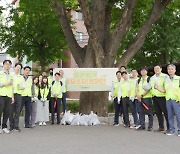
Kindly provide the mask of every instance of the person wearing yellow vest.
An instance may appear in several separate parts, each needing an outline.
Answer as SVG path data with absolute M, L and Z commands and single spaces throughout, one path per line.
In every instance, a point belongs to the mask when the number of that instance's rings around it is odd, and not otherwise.
M 156 65 L 154 68 L 154 70 L 155 74 L 151 77 L 150 83 L 151 87 L 151 91 L 153 96 L 153 102 L 155 110 L 156 115 L 157 115 L 159 126 L 160 127 L 156 130 L 154 130 L 160 132 L 164 132 L 168 131 L 169 129 L 168 117 L 166 105 L 165 93 L 160 91 L 157 88 L 157 87 L 164 88 L 165 84 L 165 81 L 168 76 L 167 74 L 162 73 L 162 69 L 160 65 Z M 162 112 L 163 114 L 164 112 L 164 116 L 166 120 L 166 122 L 167 130 L 165 130 L 164 125 L 164 120 Z
M 37 105 L 38 101 L 39 89 L 39 79 L 36 75 L 34 78 L 33 76 L 33 81 L 31 89 L 32 91 L 31 106 L 30 121 L 30 123 L 31 127 L 35 127 L 37 125 L 35 125 L 37 113 Z
M 51 100 L 50 98 L 51 104 L 51 122 L 52 126 L 54 123 L 54 119 L 56 105 L 57 107 L 57 124 L 60 124 L 60 104 L 62 100 L 62 94 L 63 90 L 62 83 L 60 80 L 60 75 L 59 73 L 55 73 L 55 80 L 56 81 L 52 82 L 51 86 L 50 90 L 51 88 Z
M 129 99 L 131 90 L 130 89 L 130 83 L 129 81 L 127 72 L 122 72 L 121 75 L 124 80 L 123 80 L 121 84 L 122 98 L 122 103 L 124 112 L 123 116 L 124 114 L 124 121 L 125 119 L 124 123 L 124 127 L 130 127 L 129 115 L 128 108 L 130 106 Z
M 167 66 L 167 70 L 169 75 L 170 76 L 166 79 L 164 89 L 157 87 L 160 91 L 165 92 L 166 96 L 166 105 L 168 113 L 169 128 L 169 132 L 165 133 L 168 135 L 173 135 L 175 134 L 174 119 L 174 114 L 175 114 L 177 121 L 178 136 L 180 137 L 180 104 L 180 76 L 175 75 L 176 71 L 176 66 L 174 64 L 170 64 Z
M 138 80 L 136 88 L 136 94 L 140 105 L 139 106 L 139 115 L 140 125 L 137 127 L 135 128 L 138 130 L 145 130 L 145 106 L 144 108 L 143 103 L 148 107 L 148 111 L 146 108 L 149 120 L 148 125 L 148 129 L 146 130 L 151 131 L 152 131 L 153 127 L 153 120 L 152 103 L 152 96 L 149 84 L 150 80 L 150 77 L 147 76 L 148 70 L 145 66 L 144 68 L 142 68 L 140 72 L 142 77 L 139 79 Z
M 10 60 L 4 60 L 3 63 L 3 71 L 0 72 L 0 134 L 3 133 L 9 134 L 10 132 L 7 128 L 7 122 L 9 117 L 10 111 L 10 105 L 14 103 L 14 97 L 12 88 L 13 80 L 12 76 L 9 71 L 11 67 L 12 63 Z M 3 112 L 3 117 L 2 128 L 1 125 L 1 116 Z
M 132 113 L 132 114 L 134 121 L 134 127 L 133 125 L 129 127 L 132 128 L 136 128 L 138 125 L 139 121 L 138 118 L 139 120 L 138 115 L 139 108 L 138 105 L 139 105 L 136 95 L 136 86 L 138 79 L 138 71 L 136 69 L 132 69 L 131 74 L 132 74 L 132 78 L 128 81 L 130 81 L 130 100 L 129 102 Z
M 114 81 L 112 83 L 111 97 L 112 97 L 114 104 L 115 113 L 114 120 L 114 124 L 112 125 L 117 126 L 119 126 L 119 118 L 120 110 L 122 106 L 122 102 L 120 101 L 122 101 L 121 94 L 121 86 L 120 88 L 122 80 L 121 77 L 121 72 L 119 71 L 116 72 L 116 78 L 118 78 Z
M 63 86 L 63 94 L 62 98 L 63 110 L 63 115 L 65 113 L 66 109 L 66 94 L 67 84 L 66 80 L 67 81 L 65 77 L 64 79 L 64 71 L 62 70 L 59 71 L 60 75 L 60 81 L 62 82 Z
M 37 116 L 36 121 L 39 122 L 39 126 L 46 126 L 46 122 L 49 121 L 49 99 L 48 101 L 49 87 L 48 80 L 47 76 L 43 76 L 41 86 L 40 84 L 39 91 L 39 100 L 37 104 Z
M 13 76 L 13 86 L 14 98 L 14 102 L 15 103 L 11 104 L 9 120 L 10 124 L 10 131 L 16 131 L 20 132 L 21 131 L 19 127 L 19 119 L 21 106 L 22 98 L 21 94 L 22 92 L 21 86 L 23 82 L 23 78 L 21 74 L 20 76 L 20 72 L 22 68 L 22 64 L 18 63 L 16 63 L 15 66 Z
M 22 95 L 22 99 L 21 112 L 23 108 L 25 105 L 25 116 L 24 120 L 25 118 L 24 123 L 25 121 L 24 127 L 27 128 L 32 128 L 31 124 L 30 126 L 30 121 L 31 105 L 32 89 L 32 79 L 29 75 L 31 70 L 31 67 L 27 66 L 24 67 L 23 83 L 22 87 L 23 87 Z

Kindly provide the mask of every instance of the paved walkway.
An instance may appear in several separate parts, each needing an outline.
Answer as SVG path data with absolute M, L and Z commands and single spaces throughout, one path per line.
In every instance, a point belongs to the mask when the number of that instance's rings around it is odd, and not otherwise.
M 127 128 L 125 128 L 121 125 L 118 127 L 114 127 L 109 125 L 97 126 L 66 126 L 56 125 L 52 126 L 48 125 L 46 126 L 37 126 L 32 129 L 22 128 L 22 132 L 13 132 L 10 134 L 0 134 L 0 154 L 115 154 L 117 153 L 126 154 L 180 154 L 180 137 L 174 136 L 168 136 L 161 133 L 150 132 L 146 131 L 138 131 Z M 155 119 L 155 130 L 157 127 L 157 119 Z M 21 119 L 21 126 L 23 126 L 23 119 Z

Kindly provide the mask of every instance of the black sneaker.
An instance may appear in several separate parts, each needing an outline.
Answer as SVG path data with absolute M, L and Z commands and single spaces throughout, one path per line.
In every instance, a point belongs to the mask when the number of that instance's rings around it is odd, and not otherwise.
M 138 128 L 136 129 L 138 130 L 145 130 L 145 127 L 141 126 Z
M 131 126 L 129 125 L 124 125 L 125 128 L 129 128 Z
M 12 127 L 11 126 L 9 130 L 12 131 L 15 129 Z
M 17 132 L 21 132 L 21 129 L 19 128 L 15 128 L 14 131 Z
M 154 129 L 152 127 L 148 127 L 147 131 L 152 131 Z
M 25 125 L 25 128 L 32 128 L 31 125 Z

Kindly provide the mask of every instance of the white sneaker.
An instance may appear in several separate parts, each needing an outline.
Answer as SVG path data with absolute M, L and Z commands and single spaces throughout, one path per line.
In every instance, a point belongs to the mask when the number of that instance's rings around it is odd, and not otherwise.
M 6 134 L 9 134 L 10 132 L 7 128 L 3 128 L 3 132 Z
M 0 134 L 3 134 L 3 130 L 1 128 L 0 130 Z
M 130 129 L 134 129 L 138 126 L 135 125 L 132 125 L 131 124 Z
M 46 122 L 41 123 L 44 125 L 42 126 L 46 126 Z
M 137 129 L 138 129 L 142 126 L 140 125 L 139 125 L 134 128 Z
M 41 122 L 39 122 L 39 126 L 42 126 L 44 124 Z

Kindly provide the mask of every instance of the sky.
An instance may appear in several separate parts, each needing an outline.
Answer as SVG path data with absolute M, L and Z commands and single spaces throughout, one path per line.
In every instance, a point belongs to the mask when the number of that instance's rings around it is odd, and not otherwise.
M 5 8 L 6 4 L 11 4 L 12 0 L 0 0 L 0 6 L 4 6 Z M 4 11 L 4 15 L 7 16 L 8 12 L 9 11 Z

